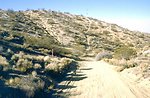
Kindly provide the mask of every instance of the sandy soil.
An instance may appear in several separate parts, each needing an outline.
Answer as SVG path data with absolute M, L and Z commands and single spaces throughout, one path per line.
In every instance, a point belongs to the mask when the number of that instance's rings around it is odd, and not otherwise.
M 65 97 L 74 98 L 150 98 L 150 89 L 148 88 L 145 87 L 147 86 L 140 85 L 134 81 L 132 79 L 113 70 L 112 65 L 108 65 L 110 64 L 103 62 L 105 61 L 83 61 L 79 63 L 81 63 L 81 67 L 77 71 L 77 73 L 73 75 L 70 72 L 70 75 L 68 75 L 68 79 L 67 80 L 59 84 L 62 86 L 63 90 L 62 90 L 65 95 Z M 66 81 L 70 81 L 71 79 L 71 83 Z M 68 86 L 63 86 L 63 85 L 67 85 Z

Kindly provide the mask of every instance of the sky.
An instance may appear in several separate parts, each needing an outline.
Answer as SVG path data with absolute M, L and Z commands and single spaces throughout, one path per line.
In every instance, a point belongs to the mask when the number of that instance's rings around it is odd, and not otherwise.
M 127 28 L 131 30 L 139 31 L 144 32 L 150 33 L 150 0 L 0 0 L 0 8 L 3 9 L 23 10 L 30 9 L 50 9 L 55 11 L 68 12 L 73 14 L 82 15 L 95 18 L 106 22 L 117 24 L 120 26 Z

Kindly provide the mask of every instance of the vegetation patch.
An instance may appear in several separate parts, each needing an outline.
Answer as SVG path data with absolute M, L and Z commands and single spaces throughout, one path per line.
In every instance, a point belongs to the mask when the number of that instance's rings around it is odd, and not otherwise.
M 118 48 L 114 51 L 114 57 L 118 59 L 124 59 L 128 60 L 136 56 L 137 52 L 136 54 L 136 50 L 127 46 L 122 46 Z

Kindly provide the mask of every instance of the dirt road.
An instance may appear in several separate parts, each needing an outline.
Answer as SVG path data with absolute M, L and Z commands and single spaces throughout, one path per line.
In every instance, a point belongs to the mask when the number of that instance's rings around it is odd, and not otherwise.
M 63 89 L 63 94 L 64 94 L 70 98 L 150 98 L 150 89 L 142 87 L 142 85 L 138 85 L 135 81 L 131 81 L 133 80 L 125 77 L 126 76 L 120 76 L 122 75 L 112 69 L 112 66 L 107 63 L 106 63 L 103 61 L 82 61 L 81 64 L 81 66 L 77 72 L 77 74 L 73 75 L 72 74 L 68 75 L 68 80 L 66 79 L 67 80 L 63 82 L 59 85 L 61 85 Z M 67 84 L 64 83 L 68 83 L 68 85 L 67 86 L 63 86 Z M 68 81 L 69 81 L 72 80 L 72 82 L 65 82 Z

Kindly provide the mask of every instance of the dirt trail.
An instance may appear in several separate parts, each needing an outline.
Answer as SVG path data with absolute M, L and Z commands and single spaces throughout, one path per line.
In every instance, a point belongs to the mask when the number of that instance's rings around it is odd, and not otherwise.
M 112 69 L 112 66 L 102 61 L 82 61 L 81 64 L 82 65 L 78 71 L 77 70 L 77 74 L 72 76 L 72 82 L 69 83 L 68 87 L 65 87 L 63 90 L 64 94 L 70 98 L 150 98 L 150 89 L 142 87 L 143 86 L 139 85 L 130 79 L 122 76 L 117 72 Z M 66 82 L 62 82 L 61 85 L 65 85 Z M 68 74 L 68 78 L 70 77 Z M 69 79 L 68 80 L 69 82 Z

